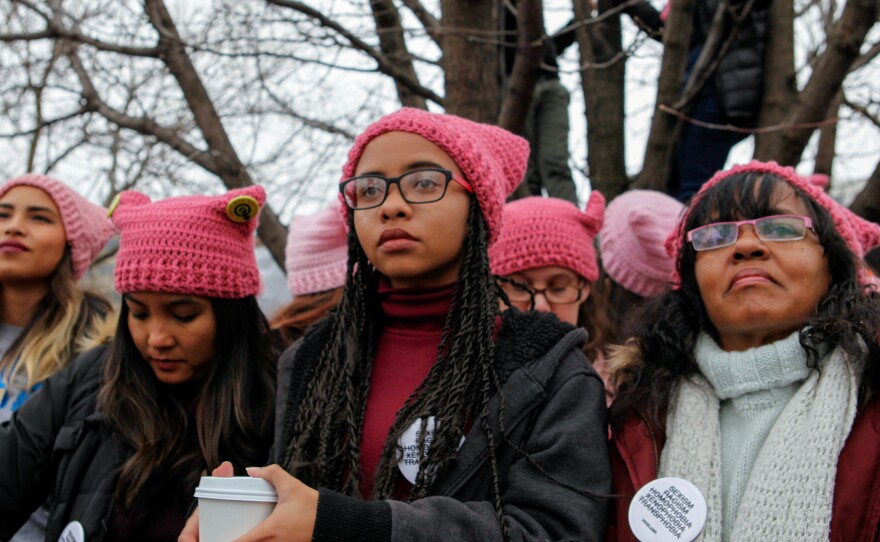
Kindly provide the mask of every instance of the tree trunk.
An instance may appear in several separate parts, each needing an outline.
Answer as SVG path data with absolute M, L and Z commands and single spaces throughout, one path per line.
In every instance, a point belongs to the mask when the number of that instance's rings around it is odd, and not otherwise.
M 850 210 L 861 217 L 876 223 L 880 223 L 880 163 L 879 161 L 873 173 L 861 193 L 858 195 L 850 206 Z
M 245 166 L 241 161 L 232 144 L 210 97 L 186 50 L 185 46 L 163 1 L 159 0 L 146 0 L 145 5 L 146 14 L 159 35 L 159 46 L 164 52 L 161 58 L 179 85 L 188 105 L 218 167 L 218 174 L 228 189 L 239 188 L 254 184 Z M 284 269 L 287 230 L 270 207 L 266 204 L 262 210 L 258 233 L 261 239 L 281 268 Z
M 878 12 L 878 4 L 876 0 L 848 0 L 844 8 L 842 16 L 834 26 L 834 31 L 828 40 L 827 48 L 817 62 L 808 82 L 795 103 L 784 117 L 783 124 L 788 127 L 769 136 L 770 141 L 756 154 L 759 159 L 767 160 L 772 159 L 786 165 L 793 165 L 799 162 L 803 151 L 814 129 L 802 128 L 804 124 L 819 122 L 824 119 L 835 96 L 841 89 L 842 83 L 854 61 L 858 58 L 859 52 L 867 33 L 877 20 Z
M 769 7 L 767 38 L 765 61 L 765 78 L 761 112 L 759 118 L 759 126 L 770 126 L 779 124 L 790 106 L 797 99 L 797 91 L 794 50 L 794 0 L 773 0 Z M 755 155 L 768 143 L 767 134 L 757 134 L 755 140 Z
M 672 3 L 664 31 L 664 51 L 659 78 L 655 111 L 651 126 L 642 170 L 634 184 L 635 188 L 652 189 L 665 192 L 670 170 L 674 145 L 677 138 L 678 118 L 659 110 L 659 106 L 673 104 L 678 99 L 687 62 L 695 9 L 697 0 L 680 0 Z
M 520 0 L 517 5 L 517 19 L 516 54 L 498 120 L 498 125 L 514 133 L 523 134 L 526 120 L 532 99 L 540 65 L 543 59 L 543 41 L 546 37 L 543 19 L 543 0 Z M 531 194 L 524 180 L 517 187 L 508 200 L 512 200 L 529 197 Z
M 831 176 L 834 157 L 835 157 L 837 129 L 838 125 L 836 123 L 820 128 L 814 168 L 814 173 Z M 828 110 L 832 114 L 836 116 L 841 106 L 842 98 L 841 93 L 838 93 L 831 108 Z
M 493 123 L 498 119 L 501 100 L 498 39 L 499 15 L 496 0 L 441 0 L 442 18 L 441 41 L 443 52 L 443 65 L 445 76 L 445 92 L 444 105 L 447 112 L 480 122 Z
M 620 17 L 615 14 L 598 24 L 580 26 L 576 31 L 582 65 L 581 76 L 587 122 L 588 161 L 591 187 L 603 193 L 609 200 L 627 189 L 627 180 L 625 163 L 624 96 L 625 56 L 622 51 Z M 575 0 L 573 4 L 576 21 L 590 19 L 589 2 L 582 0 Z M 598 6 L 600 14 L 615 7 L 615 0 L 599 0 Z
M 407 48 L 399 13 L 392 0 L 371 0 L 370 4 L 379 38 L 381 52 L 398 68 L 399 72 L 413 81 L 419 81 L 417 74 Z M 421 95 L 414 93 L 411 88 L 401 83 L 399 79 L 395 79 L 395 84 L 398 96 L 402 105 L 427 110 L 427 100 Z
M 546 39 L 543 17 L 543 0 L 519 0 L 517 7 L 517 22 L 516 55 L 506 93 L 503 100 L 497 125 L 516 134 L 522 134 L 525 126 L 525 121 L 531 102 L 539 68 L 543 58 L 543 40 Z

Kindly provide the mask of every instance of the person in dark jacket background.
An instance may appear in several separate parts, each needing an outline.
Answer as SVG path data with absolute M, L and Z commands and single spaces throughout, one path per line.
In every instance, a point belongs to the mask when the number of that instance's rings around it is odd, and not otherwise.
M 138 192 L 123 192 L 111 211 L 121 234 L 115 273 L 116 289 L 124 295 L 117 331 L 111 345 L 84 353 L 68 368 L 51 377 L 0 429 L 0 462 L 5 469 L 0 481 L 0 539 L 7 540 L 39 505 L 51 498 L 45 540 L 54 542 L 65 529 L 79 540 L 174 541 L 182 529 L 200 474 L 229 458 L 238 469 L 265 462 L 271 444 L 276 351 L 267 340 L 270 328 L 254 299 L 261 285 L 255 257 L 253 234 L 265 195 L 261 187 L 250 187 L 219 196 L 177 197 L 154 203 Z
M 756 126 L 763 98 L 764 76 L 764 59 L 767 39 L 769 0 L 757 0 L 751 3 L 744 0 L 732 0 L 729 5 L 741 20 L 735 25 L 731 13 L 724 13 L 721 42 L 730 41 L 730 46 L 718 60 L 717 66 L 706 83 L 692 99 L 686 110 L 688 116 L 703 123 L 751 128 Z M 685 121 L 675 149 L 676 154 L 669 184 L 669 193 L 684 203 L 711 177 L 723 168 L 732 147 L 747 137 L 745 133 L 704 127 Z M 682 84 L 683 88 L 693 74 L 694 68 L 706 42 L 721 0 L 699 0 L 696 5 L 685 76 Z M 662 40 L 665 22 L 670 6 L 668 2 L 661 14 L 646 0 L 633 2 L 618 0 L 616 5 L 653 39 Z M 574 32 L 570 30 L 576 21 L 572 20 L 552 40 L 559 54 L 574 41 Z

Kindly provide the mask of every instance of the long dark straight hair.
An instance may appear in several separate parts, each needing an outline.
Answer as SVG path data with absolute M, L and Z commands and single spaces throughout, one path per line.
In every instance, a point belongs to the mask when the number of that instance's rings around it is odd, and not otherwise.
M 423 382 L 412 394 L 398 413 L 387 436 L 377 470 L 372 498 L 391 498 L 395 488 L 399 436 L 416 420 L 435 416 L 435 431 L 428 453 L 424 454 L 424 442 L 419 442 L 420 470 L 408 499 L 416 499 L 429 494 L 437 482 L 453 463 L 469 421 L 480 423 L 489 440 L 497 510 L 500 518 L 499 484 L 495 454 L 495 434 L 486 422 L 487 404 L 498 384 L 494 368 L 494 335 L 496 318 L 499 314 L 498 299 L 487 256 L 488 236 L 486 223 L 475 197 L 471 202 L 461 268 L 437 353 L 437 360 Z M 330 340 L 325 345 L 294 422 L 293 432 L 282 462 L 289 471 L 312 487 L 323 486 L 359 497 L 360 447 L 364 415 L 377 339 L 381 324 L 381 311 L 377 288 L 378 272 L 369 262 L 357 239 L 350 217 L 348 280 L 332 326 Z
M 271 337 L 267 321 L 252 295 L 241 299 L 209 299 L 216 321 L 215 356 L 195 393 L 195 406 L 181 403 L 177 387 L 161 384 L 138 352 L 127 324 L 128 306 L 122 302 L 117 332 L 110 348 L 97 408 L 106 415 L 111 428 L 133 449 L 133 453 L 120 468 L 115 497 L 128 509 L 150 497 L 143 491 L 149 487 L 152 493 L 162 488 L 161 480 L 183 480 L 194 487 L 203 469 L 212 470 L 223 460 L 230 460 L 238 468 L 262 464 L 267 460 L 273 430 L 277 349 Z M 195 449 L 187 439 L 194 431 L 199 444 Z M 147 502 L 145 508 L 155 508 Z
M 708 333 L 717 340 L 717 333 L 706 312 L 695 275 L 696 251 L 687 243 L 680 253 L 678 267 L 681 277 L 681 287 L 649 302 L 634 317 L 630 346 L 637 349 L 639 360 L 619 366 L 613 378 L 619 390 L 609 413 L 612 425 L 618 427 L 634 414 L 642 415 L 654 428 L 664 428 L 667 409 L 681 379 L 698 371 L 692 350 L 701 332 Z M 858 282 L 857 271 L 861 264 L 836 229 L 830 212 L 793 186 L 797 198 L 805 204 L 813 221 L 813 229 L 825 251 L 831 277 L 830 289 L 819 302 L 815 312 L 801 327 L 800 342 L 806 352 L 811 367 L 816 367 L 828 346 L 840 348 L 860 376 L 860 399 L 864 403 L 880 390 L 880 346 L 878 336 L 880 328 L 880 294 L 868 291 Z M 774 190 L 781 184 L 790 185 L 773 174 L 753 173 L 733 174 L 705 193 L 692 210 L 685 225 L 685 231 L 713 222 L 758 218 L 774 214 Z

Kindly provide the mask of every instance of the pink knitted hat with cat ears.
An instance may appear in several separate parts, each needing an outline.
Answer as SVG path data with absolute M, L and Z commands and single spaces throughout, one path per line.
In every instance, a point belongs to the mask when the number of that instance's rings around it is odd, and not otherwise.
M 258 294 L 261 282 L 254 251 L 254 231 L 258 223 L 259 212 L 265 201 L 265 192 L 261 186 L 252 186 L 217 196 L 200 195 L 169 198 L 155 203 L 143 193 L 132 191 L 122 192 L 111 208 L 112 219 L 120 229 L 120 243 L 115 272 L 115 287 L 120 293 L 135 292 L 160 292 L 235 299 Z
M 291 292 L 294 296 L 319 293 L 344 286 L 348 255 L 347 236 L 342 217 L 335 206 L 313 215 L 295 217 L 290 225 L 286 253 L 286 266 L 288 284 Z
M 772 174 L 784 180 L 823 207 L 830 213 L 836 230 L 859 260 L 863 259 L 868 246 L 872 241 L 876 243 L 880 238 L 880 226 L 860 219 L 855 221 L 853 214 L 843 208 L 820 188 L 807 179 L 797 174 L 793 168 L 781 166 L 774 162 L 753 161 L 748 164 L 736 166 L 728 170 L 719 172 L 703 185 L 700 190 L 692 199 L 676 229 L 666 241 L 667 251 L 677 264 L 673 279 L 673 289 L 680 287 L 680 256 L 686 240 L 685 225 L 690 215 L 691 211 L 707 191 L 728 177 L 744 173 L 761 173 Z M 864 270 L 859 270 L 859 281 L 864 284 L 867 279 Z
M 18 186 L 31 186 L 44 191 L 52 198 L 59 210 L 67 241 L 70 247 L 74 280 L 80 279 L 86 272 L 107 242 L 117 231 L 112 222 L 107 218 L 105 209 L 87 200 L 61 181 L 43 175 L 27 174 L 7 181 L 0 189 L 1 198 L 11 189 Z
M 598 277 L 598 268 L 594 244 L 594 239 L 602 226 L 605 206 L 605 200 L 600 192 L 593 190 L 584 212 L 570 202 L 555 198 L 530 197 L 514 201 L 504 207 L 504 223 L 498 240 L 489 250 L 490 265 L 494 275 L 504 276 L 540 267 L 557 266 L 572 270 L 589 282 L 594 282 Z
M 375 138 L 385 133 L 397 131 L 415 134 L 425 138 L 441 148 L 451 157 L 461 170 L 466 180 L 473 186 L 478 203 L 488 226 L 490 246 L 498 236 L 502 219 L 502 209 L 506 199 L 520 183 L 525 173 L 529 154 L 529 146 L 526 140 L 496 126 L 478 123 L 453 115 L 433 113 L 413 108 L 404 108 L 377 120 L 357 137 L 348 155 L 348 159 L 343 168 L 342 180 L 352 177 L 366 145 Z M 347 209 L 340 194 L 343 211 L 348 228 Z

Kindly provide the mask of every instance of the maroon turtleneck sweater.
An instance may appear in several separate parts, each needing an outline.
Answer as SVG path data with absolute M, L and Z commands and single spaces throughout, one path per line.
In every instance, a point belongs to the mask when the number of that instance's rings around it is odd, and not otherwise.
M 455 284 L 432 288 L 393 289 L 384 279 L 379 286 L 379 293 L 384 314 L 384 324 L 378 339 L 366 407 L 361 446 L 360 482 L 362 494 L 369 499 L 374 485 L 374 477 L 389 430 L 398 412 L 409 397 L 425 378 L 436 360 L 438 347 L 451 302 Z M 408 482 L 400 476 L 399 491 L 401 482 L 409 489 Z

